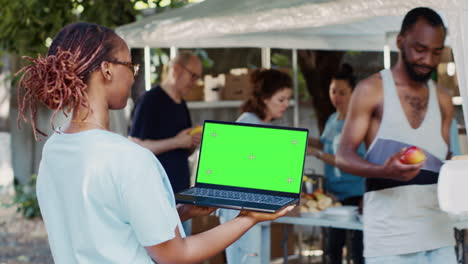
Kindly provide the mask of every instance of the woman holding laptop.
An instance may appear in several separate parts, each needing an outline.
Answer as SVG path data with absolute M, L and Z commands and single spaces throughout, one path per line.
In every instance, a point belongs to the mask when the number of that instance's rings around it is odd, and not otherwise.
M 70 118 L 64 125 L 56 128 L 45 144 L 37 181 L 37 196 L 48 234 L 48 238 L 55 263 L 79 264 L 92 263 L 160 263 L 199 263 L 222 251 L 258 222 L 273 220 L 286 214 L 292 206 L 273 214 L 242 211 L 232 220 L 220 226 L 193 236 L 185 237 L 181 222 L 191 217 L 211 213 L 213 209 L 184 205 L 176 207 L 172 189 L 164 169 L 151 152 L 124 137 L 109 131 L 109 110 L 124 108 L 135 76 L 138 72 L 138 65 L 132 63 L 128 46 L 113 30 L 95 24 L 76 23 L 65 26 L 54 39 L 45 57 L 26 58 L 32 63 L 21 70 L 24 74 L 20 82 L 19 101 L 19 118 L 31 121 L 36 140 L 42 132 L 36 127 L 37 103 L 43 104 L 55 112 L 51 119 L 52 127 L 55 115 L 60 111 L 68 113 Z
M 253 91 L 251 96 L 245 101 L 241 107 L 242 113 L 235 122 L 268 125 L 273 120 L 281 118 L 287 110 L 292 94 L 292 81 L 289 75 L 283 72 L 272 69 L 257 69 L 251 75 L 251 82 L 253 86 Z M 260 236 L 261 227 L 257 225 L 252 228 L 237 241 L 226 249 L 227 264 L 256 264 L 260 263 L 261 235 Z M 218 213 L 221 223 L 225 223 L 236 217 L 239 211 L 230 209 L 219 209 Z

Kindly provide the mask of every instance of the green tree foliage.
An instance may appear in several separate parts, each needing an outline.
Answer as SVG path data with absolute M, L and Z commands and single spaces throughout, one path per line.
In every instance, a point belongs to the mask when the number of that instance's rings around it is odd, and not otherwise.
M 16 207 L 17 212 L 21 213 L 25 218 L 31 218 L 40 217 L 41 215 L 36 193 L 36 183 L 37 175 L 34 173 L 27 183 L 23 184 L 15 184 L 15 195 L 12 201 L 8 203 L 3 203 L 2 205 L 8 208 L 11 207 Z
M 59 30 L 69 23 L 83 21 L 95 23 L 112 28 L 135 21 L 140 15 L 139 9 L 147 7 L 154 8 L 157 12 L 161 12 L 168 8 L 175 8 L 187 3 L 187 0 L 60 0 L 0 0 L 0 54 L 5 51 L 9 56 L 9 63 L 10 71 L 15 74 L 25 61 L 19 58 L 25 55 L 35 57 L 39 54 L 45 54 L 48 46 Z M 21 131 L 16 128 L 16 113 L 18 112 L 16 100 L 16 89 L 10 89 L 10 126 L 12 137 L 13 166 L 15 173 L 15 190 L 16 194 L 10 206 L 16 206 L 22 212 L 25 217 L 34 217 L 40 215 L 35 194 L 35 177 L 30 178 L 31 174 L 37 172 L 37 166 L 43 142 L 37 142 L 33 140 L 31 130 L 24 127 Z M 41 110 L 37 115 L 42 116 L 39 127 L 47 127 L 49 113 Z M 9 78 L 12 82 L 10 88 L 16 87 L 15 78 Z
M 0 18 L 0 47 L 7 51 L 23 55 L 37 55 L 37 53 L 43 53 L 47 50 L 46 43 L 47 39 L 53 38 L 58 31 L 64 26 L 69 23 L 77 21 L 85 21 L 97 23 L 112 27 L 118 25 L 130 22 L 134 19 L 136 13 L 131 2 L 127 0 L 115 1 L 108 1 L 100 0 L 92 1 L 84 0 L 80 1 L 74 0 L 65 1 L 45 0 L 30 0 L 18 1 L 0 0 Z
M 112 28 L 135 21 L 140 12 L 135 7 L 136 5 L 154 7 L 158 11 L 162 11 L 167 8 L 174 8 L 179 7 L 189 2 L 188 0 L 114 0 L 110 1 L 106 0 L 24 0 L 20 1 L 0 0 L 0 49 L 8 52 L 17 54 L 35 56 L 39 53 L 44 54 L 47 49 L 47 42 L 51 40 L 60 29 L 67 24 L 78 21 L 83 21 L 95 23 Z
M 35 53 L 44 52 L 45 48 L 45 40 L 49 37 L 56 33 L 58 29 L 67 23 L 74 20 L 74 16 L 72 12 L 73 2 L 63 1 L 55 1 L 51 0 L 41 1 L 28 0 L 24 1 L 16 1 L 0 0 L 0 17 L 3 17 L 0 21 L 0 47 L 7 51 L 15 53 L 31 55 Z

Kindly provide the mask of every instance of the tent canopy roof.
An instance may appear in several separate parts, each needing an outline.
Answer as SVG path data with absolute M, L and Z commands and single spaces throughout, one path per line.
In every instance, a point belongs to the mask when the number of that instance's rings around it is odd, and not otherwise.
M 438 1 L 424 0 L 317 0 L 206 0 L 206 1 L 147 17 L 139 21 L 117 28 L 117 33 L 124 38 L 130 47 L 184 47 L 188 48 L 205 47 L 261 47 L 286 48 L 336 50 L 358 50 L 381 51 L 384 45 L 388 45 L 395 50 L 395 37 L 400 28 L 403 15 L 410 9 L 417 6 L 434 6 L 442 4 Z

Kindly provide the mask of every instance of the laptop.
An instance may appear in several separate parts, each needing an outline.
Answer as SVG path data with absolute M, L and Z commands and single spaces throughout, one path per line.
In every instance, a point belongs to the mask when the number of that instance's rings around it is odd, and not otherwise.
M 197 170 L 195 185 L 176 194 L 176 202 L 213 207 L 217 207 L 273 213 L 286 206 L 299 203 L 302 183 L 303 172 L 308 135 L 308 130 L 303 128 L 293 128 L 207 120 L 204 124 Z

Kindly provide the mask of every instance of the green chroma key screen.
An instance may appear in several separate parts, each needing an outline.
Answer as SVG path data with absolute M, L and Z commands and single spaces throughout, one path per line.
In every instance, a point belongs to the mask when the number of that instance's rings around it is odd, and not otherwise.
M 307 140 L 307 132 L 294 130 L 214 123 L 206 122 L 203 132 L 203 138 L 197 175 L 197 183 L 214 184 L 295 193 L 299 193 L 302 177 L 305 151 Z

